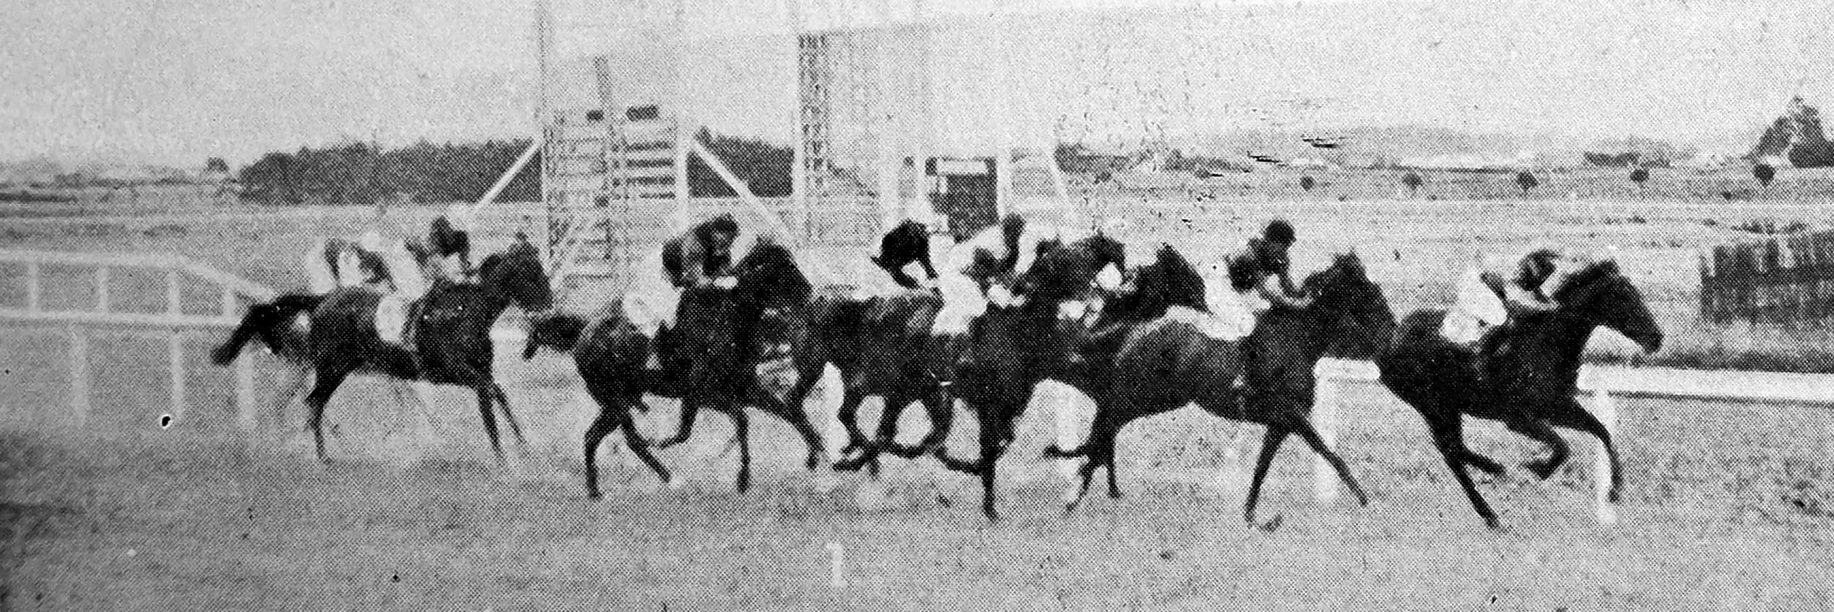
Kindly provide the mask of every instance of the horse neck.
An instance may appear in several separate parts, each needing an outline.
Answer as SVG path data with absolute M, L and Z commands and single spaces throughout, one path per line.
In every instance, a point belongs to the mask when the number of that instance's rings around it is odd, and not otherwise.
M 1331 335 L 1325 331 L 1337 322 L 1338 314 L 1316 310 L 1309 310 L 1298 314 L 1270 313 L 1268 320 L 1274 325 L 1270 329 L 1281 331 L 1281 338 L 1274 344 L 1287 348 L 1292 356 L 1306 364 L 1314 364 L 1323 357 L 1330 344 Z
M 493 287 L 480 285 L 477 295 L 481 303 L 482 308 L 477 311 L 487 323 L 494 323 L 509 306 L 513 302 L 507 295 Z
M 1597 324 L 1565 312 L 1557 311 L 1545 316 L 1540 325 L 1531 330 L 1529 346 L 1533 347 L 1527 354 L 1545 355 L 1554 362 L 1548 365 L 1561 372 L 1576 372 L 1588 340 Z

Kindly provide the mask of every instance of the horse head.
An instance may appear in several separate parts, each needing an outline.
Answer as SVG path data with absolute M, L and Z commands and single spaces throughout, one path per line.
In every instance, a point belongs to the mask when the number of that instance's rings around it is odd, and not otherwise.
M 1303 283 L 1303 290 L 1316 297 L 1311 311 L 1328 322 L 1347 325 L 1364 346 L 1360 352 L 1374 353 L 1385 347 L 1397 325 L 1395 317 L 1380 287 L 1370 280 L 1359 256 L 1353 252 L 1335 255 L 1332 265 L 1308 277 Z
M 553 306 L 552 291 L 537 249 L 526 243 L 518 243 L 503 252 L 489 255 L 478 265 L 480 285 L 493 296 L 514 304 L 531 313 L 547 311 Z
M 525 360 L 531 359 L 541 347 L 546 346 L 560 352 L 572 352 L 587 322 L 582 317 L 569 313 L 552 311 L 535 314 L 530 316 L 523 356 Z
M 1097 326 L 1116 320 L 1147 320 L 1158 317 L 1173 306 L 1181 306 L 1201 311 L 1208 310 L 1204 295 L 1205 285 L 1203 278 L 1189 262 L 1169 244 L 1162 244 L 1156 255 L 1155 261 L 1132 271 L 1132 288 L 1110 299 L 1103 308 L 1103 315 Z
M 732 292 L 734 300 L 762 308 L 783 308 L 807 302 L 814 289 L 797 264 L 794 256 L 788 248 L 768 238 L 759 238 L 744 258 L 732 267 L 737 283 Z
M 1076 241 L 1051 248 L 1044 248 L 1031 267 L 1016 281 L 1017 292 L 1031 301 L 1041 301 L 1055 304 L 1066 300 L 1083 298 L 1091 292 L 1093 280 L 1106 267 L 1110 265 L 1126 270 L 1126 249 L 1123 243 L 1099 233 Z
M 1555 313 L 1577 318 L 1589 324 L 1608 328 L 1618 332 L 1635 342 L 1648 354 L 1660 350 L 1665 335 L 1650 313 L 1638 289 L 1624 276 L 1615 260 L 1605 259 L 1593 262 L 1582 262 L 1581 267 L 1565 277 L 1551 294 L 1560 307 Z

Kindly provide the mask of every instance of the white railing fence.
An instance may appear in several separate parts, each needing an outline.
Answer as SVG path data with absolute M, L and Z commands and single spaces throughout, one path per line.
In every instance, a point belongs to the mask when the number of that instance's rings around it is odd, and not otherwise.
M 93 335 L 110 334 L 157 337 L 166 340 L 172 417 L 182 422 L 186 408 L 186 337 L 201 330 L 226 331 L 239 324 L 243 300 L 267 301 L 276 296 L 276 291 L 180 255 L 166 254 L 117 254 L 0 250 L 0 268 L 14 270 L 25 286 L 23 303 L 0 305 L 0 323 L 63 327 L 69 341 L 68 363 L 71 383 L 69 402 L 75 424 L 80 427 L 88 421 L 91 407 L 89 342 Z M 154 312 L 127 310 L 111 294 L 113 270 L 149 270 L 164 274 L 164 310 Z M 50 307 L 46 285 L 47 269 L 60 271 L 87 270 L 95 300 L 86 307 Z M 253 356 L 245 354 L 235 364 L 236 398 L 239 425 L 247 431 L 256 428 Z M 186 311 L 184 284 L 188 276 L 216 285 L 220 297 L 207 315 Z
M 1620 435 L 1615 397 L 1641 397 L 1739 402 L 1834 404 L 1834 377 L 1806 374 L 1730 371 L 1707 371 L 1664 368 L 1637 368 L 1587 365 L 1580 370 L 1579 385 L 1585 403 L 1616 440 Z M 1379 383 L 1379 370 L 1371 362 L 1325 359 L 1315 367 L 1318 385 L 1313 414 L 1314 423 L 1327 442 L 1335 446 L 1343 384 L 1347 383 Z M 1616 523 L 1618 509 L 1608 501 L 1610 464 L 1601 444 L 1593 443 L 1596 517 L 1603 524 Z M 1328 503 L 1336 499 L 1339 484 L 1335 475 L 1321 457 L 1313 460 L 1314 491 L 1317 501 Z

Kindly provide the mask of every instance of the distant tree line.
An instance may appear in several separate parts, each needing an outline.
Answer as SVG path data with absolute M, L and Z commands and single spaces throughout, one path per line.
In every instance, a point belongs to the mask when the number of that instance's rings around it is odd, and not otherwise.
M 415 202 L 476 201 L 531 143 L 526 139 L 437 144 L 425 142 L 390 150 L 371 143 L 349 143 L 323 148 L 304 147 L 294 152 L 272 152 L 240 170 L 237 177 L 244 200 L 273 204 L 343 204 L 368 205 L 399 197 Z M 696 136 L 760 197 L 785 197 L 791 194 L 793 150 L 759 140 L 722 136 L 703 130 Z M 541 192 L 540 153 L 497 196 L 502 201 L 539 201 Z M 706 163 L 694 157 L 688 168 L 689 192 L 698 197 L 719 197 L 736 195 Z
M 387 150 L 370 143 L 349 143 L 326 148 L 304 147 L 292 153 L 270 152 L 238 173 L 243 199 L 273 204 L 346 204 L 367 205 L 402 196 L 416 202 L 468 201 L 478 199 L 529 144 L 528 139 L 436 145 L 425 141 L 406 147 Z M 530 163 L 499 197 L 506 200 L 539 200 L 539 160 Z

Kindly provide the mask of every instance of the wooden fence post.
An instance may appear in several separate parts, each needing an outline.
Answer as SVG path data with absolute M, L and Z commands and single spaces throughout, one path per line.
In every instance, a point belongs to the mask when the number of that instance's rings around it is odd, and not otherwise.
M 90 411 L 87 337 L 81 328 L 73 325 L 67 331 L 70 341 L 69 362 L 71 381 L 71 406 L 76 426 L 80 428 L 86 426 Z
M 42 299 L 41 294 L 41 266 L 36 260 L 27 263 L 26 276 L 26 309 L 28 313 L 35 313 L 40 312 Z
M 1339 374 L 1333 368 L 1321 368 L 1324 374 L 1316 379 L 1314 400 L 1311 418 L 1314 427 L 1329 449 L 1336 450 L 1337 405 L 1340 392 Z M 1336 472 L 1331 465 L 1323 456 L 1314 454 L 1313 463 L 1314 491 L 1315 499 L 1323 505 L 1335 501 L 1338 492 Z
M 170 386 L 171 414 L 175 423 L 184 419 L 186 400 L 186 373 L 184 336 L 182 331 L 174 330 L 169 337 L 168 346 L 168 359 L 170 371 Z
M 1599 370 L 1590 366 L 1584 366 L 1581 375 L 1582 384 L 1591 394 L 1591 409 L 1594 415 L 1603 425 L 1608 434 L 1615 439 L 1617 435 L 1617 408 L 1608 388 L 1599 374 Z M 1602 441 L 1595 448 L 1594 469 L 1596 517 L 1600 524 L 1613 525 L 1618 521 L 1617 506 L 1611 502 L 1609 496 L 1613 475 L 1609 455 Z
M 180 287 L 180 273 L 176 270 L 167 270 L 166 278 L 167 314 L 175 320 L 183 317 L 182 294 Z
M 94 279 L 96 284 L 96 311 L 104 313 L 109 312 L 110 308 L 109 282 L 110 276 L 108 267 L 101 266 L 96 268 L 94 275 Z
M 254 370 L 253 366 L 254 354 L 246 352 L 236 360 L 235 370 L 238 414 L 238 421 L 242 429 L 246 432 L 255 432 L 258 427 L 258 422 L 254 384 Z

